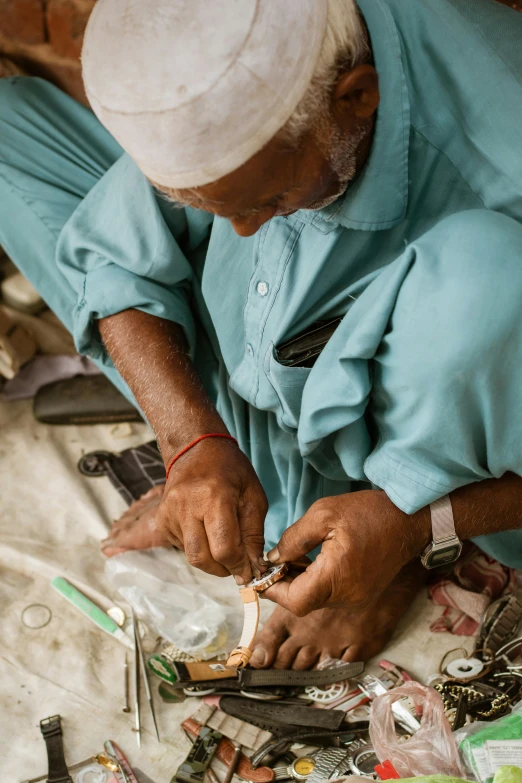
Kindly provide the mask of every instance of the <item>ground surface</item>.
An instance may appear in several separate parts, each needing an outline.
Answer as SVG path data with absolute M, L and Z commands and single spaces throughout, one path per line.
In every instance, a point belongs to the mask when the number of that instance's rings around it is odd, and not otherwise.
M 165 741 L 159 746 L 154 738 L 147 708 L 143 707 L 143 748 L 138 752 L 133 731 L 133 715 L 123 714 L 122 672 L 125 650 L 119 643 L 99 631 L 50 588 L 50 581 L 59 574 L 69 578 L 107 609 L 112 590 L 104 575 L 104 561 L 99 552 L 99 540 L 105 536 L 111 520 L 119 515 L 125 506 L 106 479 L 84 479 L 75 468 L 82 453 L 96 449 L 117 451 L 150 439 L 150 431 L 144 426 L 49 427 L 33 421 L 30 402 L 6 403 L 0 401 L 0 751 L 3 783 L 14 783 L 46 772 L 46 756 L 38 725 L 41 718 L 58 713 L 63 717 L 67 761 L 72 764 L 99 751 L 106 738 L 116 740 L 128 754 L 130 760 L 156 783 L 168 782 L 189 747 L 178 727 L 181 720 L 197 708 L 192 699 L 181 705 L 164 705 L 155 693 L 160 732 Z M 430 604 L 424 593 L 415 601 L 385 654 L 420 679 L 437 670 L 442 652 L 460 645 L 465 639 L 444 634 L 430 634 L 429 623 L 440 610 Z M 36 602 L 48 606 L 53 616 L 49 626 L 38 631 L 25 628 L 20 619 L 24 607 Z M 191 569 L 186 578 L 227 595 L 232 603 L 237 600 L 236 585 L 204 580 Z

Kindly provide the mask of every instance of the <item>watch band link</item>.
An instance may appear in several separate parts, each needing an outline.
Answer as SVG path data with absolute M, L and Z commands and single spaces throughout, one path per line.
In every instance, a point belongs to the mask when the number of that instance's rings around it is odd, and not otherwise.
M 346 749 L 331 748 L 327 748 L 320 751 L 315 757 L 315 766 L 313 771 L 307 779 L 307 783 L 319 783 L 321 781 L 328 780 L 335 772 L 337 777 L 344 773 L 337 770 L 342 765 L 349 755 Z

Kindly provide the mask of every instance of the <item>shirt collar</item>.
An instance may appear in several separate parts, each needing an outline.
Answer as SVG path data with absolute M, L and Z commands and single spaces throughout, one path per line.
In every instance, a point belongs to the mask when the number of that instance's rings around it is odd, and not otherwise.
M 391 13 L 385 0 L 358 0 L 358 4 L 368 27 L 376 69 L 379 76 L 380 101 L 371 151 L 364 169 L 345 195 L 319 213 L 312 223 L 325 220 L 349 228 L 361 230 L 381 230 L 391 228 L 402 220 L 406 213 L 408 198 L 408 164 L 410 109 L 408 93 L 401 55 L 401 49 L 398 31 Z

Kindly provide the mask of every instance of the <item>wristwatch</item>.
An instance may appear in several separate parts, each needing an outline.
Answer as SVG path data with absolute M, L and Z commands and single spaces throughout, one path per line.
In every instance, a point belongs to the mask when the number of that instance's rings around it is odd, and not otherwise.
M 314 758 L 310 756 L 296 758 L 288 767 L 289 778 L 298 781 L 306 781 L 315 769 L 316 763 Z
M 453 512 L 450 497 L 446 495 L 430 505 L 433 540 L 426 548 L 421 556 L 421 562 L 425 568 L 430 569 L 456 562 L 462 551 L 462 544 L 455 531 Z
M 253 580 L 240 591 L 243 604 L 244 616 L 243 631 L 237 647 L 232 651 L 225 665 L 225 669 L 238 669 L 243 668 L 248 664 L 253 652 L 253 647 L 258 627 L 260 614 L 259 599 L 259 593 L 267 589 L 277 582 L 284 578 L 289 569 L 286 563 L 272 567 L 262 576 Z M 219 667 L 213 666 L 214 670 Z
M 62 737 L 61 718 L 58 714 L 40 721 L 40 729 L 46 745 L 48 760 L 48 774 L 47 783 L 72 783 L 72 779 L 70 775 L 65 761 Z
M 348 759 L 348 769 L 352 774 L 377 779 L 377 776 L 374 771 L 375 766 L 379 764 L 379 759 L 376 754 L 374 748 L 369 744 L 364 744 L 360 743 L 357 747 L 353 748 Z
M 302 756 L 304 757 L 293 758 L 290 763 L 279 763 L 273 767 L 274 775 L 274 781 L 286 780 L 307 781 L 314 770 L 316 763 L 315 759 L 311 756 Z

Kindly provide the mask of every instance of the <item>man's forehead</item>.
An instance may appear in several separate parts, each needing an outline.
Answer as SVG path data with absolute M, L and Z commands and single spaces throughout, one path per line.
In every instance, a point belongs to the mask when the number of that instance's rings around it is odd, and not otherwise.
M 281 192 L 281 187 L 289 177 L 293 175 L 296 165 L 295 158 L 300 155 L 295 149 L 291 148 L 281 139 L 275 138 L 262 150 L 233 172 L 211 183 L 199 187 L 179 189 L 161 187 L 160 189 L 175 201 L 185 205 L 208 209 L 226 207 L 240 212 L 247 208 L 257 206 L 258 200 L 269 199 Z

